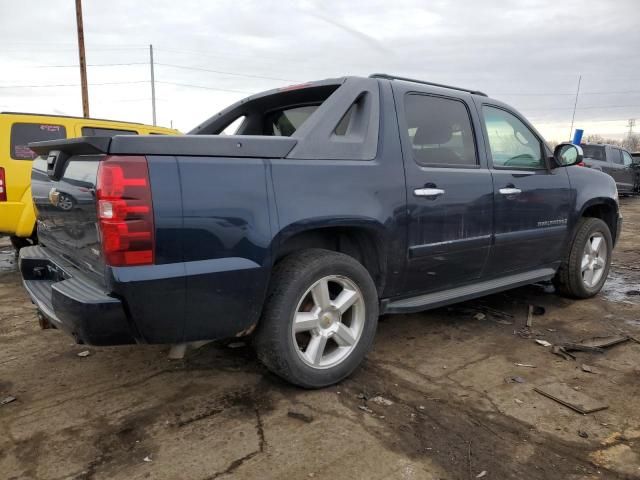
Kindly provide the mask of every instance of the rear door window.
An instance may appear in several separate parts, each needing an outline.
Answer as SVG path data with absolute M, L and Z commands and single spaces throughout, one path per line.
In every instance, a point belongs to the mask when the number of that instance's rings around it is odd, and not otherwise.
M 433 96 L 417 94 L 407 94 L 405 98 L 405 111 L 407 126 L 407 133 L 411 141 L 412 153 L 417 164 L 424 166 L 477 166 L 477 158 L 474 137 L 468 110 L 464 103 L 458 100 Z
M 629 166 L 632 165 L 633 161 L 633 160 L 631 156 L 628 152 L 622 150 L 623 162 L 625 166 Z
M 19 160 L 32 160 L 38 155 L 27 146 L 31 142 L 62 139 L 66 139 L 66 131 L 65 127 L 61 125 L 34 123 L 14 123 L 11 128 L 10 143 L 10 154 L 12 159 Z
M 103 136 L 126 135 L 136 135 L 139 133 L 133 130 L 115 129 L 96 127 L 85 126 L 81 128 L 82 136 Z
M 583 153 L 584 158 L 588 158 L 594 160 L 602 161 L 606 161 L 605 146 L 589 145 L 582 145 Z
M 616 148 L 612 149 L 612 162 L 618 165 L 623 165 L 623 162 L 622 151 Z

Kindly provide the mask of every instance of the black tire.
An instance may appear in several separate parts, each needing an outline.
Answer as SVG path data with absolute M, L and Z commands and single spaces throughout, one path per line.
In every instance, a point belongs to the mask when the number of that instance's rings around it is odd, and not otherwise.
M 15 236 L 10 236 L 10 241 L 12 245 L 16 252 L 17 254 L 21 248 L 33 245 L 29 239 Z
M 340 253 L 318 249 L 310 249 L 291 254 L 278 263 L 274 268 L 267 297 L 261 319 L 253 339 L 258 358 L 274 373 L 293 384 L 306 388 L 320 388 L 337 383 L 352 373 L 361 362 L 372 345 L 378 323 L 378 298 L 375 285 L 368 272 L 358 261 L 351 257 Z M 339 276 L 347 279 L 357 286 L 364 306 L 364 323 L 359 337 L 350 353 L 336 365 L 325 368 L 314 368 L 303 361 L 300 357 L 302 351 L 292 333 L 294 317 L 298 307 L 305 297 L 305 293 L 318 281 L 329 276 Z
M 592 297 L 599 293 L 607 278 L 610 267 L 613 248 L 612 236 L 608 226 L 605 222 L 597 218 L 581 218 L 576 228 L 576 233 L 569 250 L 554 279 L 556 288 L 560 294 L 571 298 L 584 299 Z M 583 280 L 581 264 L 586 243 L 595 233 L 600 233 L 605 239 L 607 256 L 604 267 L 604 271 L 599 281 L 593 286 L 587 286 Z

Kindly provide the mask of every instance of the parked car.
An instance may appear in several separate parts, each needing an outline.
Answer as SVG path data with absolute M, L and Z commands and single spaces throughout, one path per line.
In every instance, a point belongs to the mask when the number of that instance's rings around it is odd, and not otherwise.
M 0 234 L 9 234 L 13 245 L 17 249 L 35 242 L 35 216 L 30 188 L 31 164 L 36 155 L 28 146 L 29 142 L 87 136 L 100 136 L 122 134 L 132 135 L 143 134 L 178 134 L 176 130 L 134 123 L 64 116 L 25 113 L 4 112 L 0 114 Z M 73 198 L 62 194 L 60 198 L 60 205 L 72 208 Z
M 585 166 L 602 171 L 610 175 L 615 179 L 618 190 L 621 194 L 629 194 L 640 193 L 637 182 L 637 170 L 633 163 L 633 159 L 630 153 L 621 147 L 607 144 L 581 144 L 584 154 L 584 162 Z
M 536 130 L 520 113 L 480 92 L 384 75 L 367 78 L 350 77 L 313 82 L 254 95 L 225 109 L 182 137 L 117 136 L 43 142 L 30 145 L 40 156 L 33 163 L 32 191 L 38 211 L 40 245 L 21 249 L 19 263 L 26 288 L 46 323 L 70 333 L 78 342 L 87 344 L 180 343 L 252 335 L 259 358 L 275 373 L 301 387 L 318 388 L 340 381 L 355 369 L 372 345 L 379 314 L 417 312 L 532 283 L 554 279 L 560 293 L 584 299 L 597 294 L 605 281 L 621 224 L 615 181 L 605 173 L 573 165 L 582 161 L 581 147 L 563 143 L 552 152 Z M 55 193 L 64 191 L 76 197 L 79 179 L 92 185 L 96 196 L 70 210 L 56 208 Z M 218 135 L 232 125 L 240 125 L 232 135 Z
M 635 153 L 631 153 L 635 175 L 635 191 L 640 194 L 640 152 L 633 152 Z

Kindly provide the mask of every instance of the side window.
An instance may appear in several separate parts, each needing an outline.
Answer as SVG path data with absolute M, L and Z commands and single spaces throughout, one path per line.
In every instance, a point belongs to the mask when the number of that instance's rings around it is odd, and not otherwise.
M 624 151 L 622 151 L 623 160 L 623 164 L 626 166 L 628 166 L 632 165 L 633 161 L 632 157 L 631 156 L 628 152 Z
M 432 96 L 417 94 L 406 94 L 405 99 L 405 111 L 409 137 L 414 158 L 417 163 L 424 166 L 442 165 L 447 166 L 473 166 L 478 165 L 474 137 L 468 110 L 462 101 Z
M 622 151 L 616 148 L 611 148 L 612 154 L 612 159 L 613 163 L 620 165 L 624 164 L 623 163 Z
M 28 143 L 32 142 L 41 141 L 62 139 L 66 138 L 66 130 L 64 126 L 60 125 L 55 125 L 32 123 L 14 123 L 11 128 L 10 141 L 10 150 L 11 158 L 17 160 L 33 160 L 37 155 L 28 147 Z
M 83 136 L 103 136 L 126 135 L 135 135 L 139 134 L 136 131 L 120 129 L 115 129 L 95 127 L 83 126 L 81 130 Z
M 499 168 L 511 168 L 536 169 L 545 168 L 545 163 L 542 144 L 526 125 L 511 113 L 495 107 L 483 106 L 482 110 L 488 135 L 493 165 Z

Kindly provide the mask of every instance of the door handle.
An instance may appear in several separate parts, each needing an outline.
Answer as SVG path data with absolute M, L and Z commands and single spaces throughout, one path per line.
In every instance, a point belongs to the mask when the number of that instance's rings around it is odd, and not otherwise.
M 501 194 L 509 196 L 510 195 L 518 195 L 523 192 L 520 189 L 512 187 L 509 187 L 505 188 L 498 189 Z
M 445 190 L 436 188 L 420 188 L 414 190 L 414 194 L 415 196 L 424 197 L 428 197 L 435 198 L 445 193 Z

